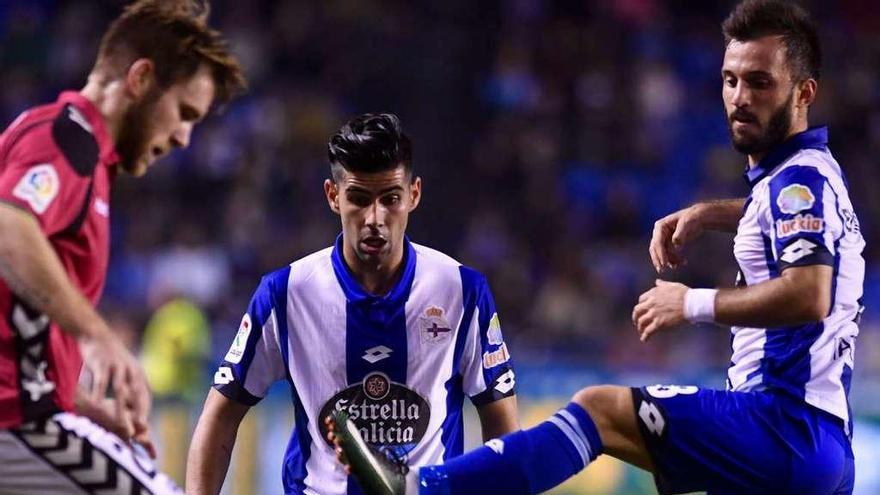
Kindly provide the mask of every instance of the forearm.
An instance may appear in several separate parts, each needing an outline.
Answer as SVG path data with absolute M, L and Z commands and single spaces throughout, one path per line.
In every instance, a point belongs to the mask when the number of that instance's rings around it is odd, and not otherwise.
M 187 460 L 186 475 L 186 493 L 190 495 L 214 495 L 220 492 L 228 469 L 240 422 L 247 410 L 247 407 L 229 403 L 227 399 L 215 390 L 211 389 L 202 414 L 194 432 Z
M 829 283 L 825 284 L 822 280 L 815 283 L 806 283 L 801 279 L 783 276 L 743 288 L 719 290 L 715 298 L 715 322 L 739 326 L 775 327 L 790 326 L 821 321 L 827 313 L 830 303 L 830 267 L 821 267 L 817 275 L 829 279 Z M 806 267 L 788 269 L 805 271 Z
M 28 214 L 7 205 L 0 205 L 0 271 L 0 275 L 12 291 L 32 308 L 47 315 L 63 329 L 78 337 L 92 336 L 109 329 L 89 302 L 72 284 L 55 252 L 33 218 Z
M 494 438 L 498 438 L 505 434 L 521 429 L 518 418 L 517 409 L 516 396 L 511 396 L 483 406 L 478 409 L 478 414 L 480 418 L 483 440 L 487 441 Z
M 708 201 L 697 203 L 691 207 L 699 209 L 699 213 L 700 222 L 705 230 L 712 230 L 726 232 L 735 232 L 738 226 L 739 221 L 742 215 L 745 202 L 744 198 L 736 198 L 734 199 L 725 199 Z

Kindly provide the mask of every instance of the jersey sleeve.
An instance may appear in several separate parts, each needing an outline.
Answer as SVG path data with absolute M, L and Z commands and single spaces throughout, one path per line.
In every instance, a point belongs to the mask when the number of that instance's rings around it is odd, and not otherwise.
M 0 201 L 13 205 L 31 213 L 36 218 L 45 234 L 51 235 L 68 228 L 79 216 L 86 203 L 91 185 L 91 172 L 98 160 L 97 147 L 91 134 L 79 136 L 84 130 L 69 129 L 57 123 L 52 125 L 38 126 L 25 132 L 13 145 L 0 169 Z M 92 161 L 91 169 L 81 176 L 82 170 L 74 169 L 70 161 L 74 153 L 77 161 Z M 57 143 L 62 139 L 63 147 Z
M 265 395 L 271 385 L 285 376 L 285 369 L 280 348 L 279 326 L 275 308 L 284 301 L 277 301 L 277 291 L 271 278 L 265 276 L 251 300 L 247 311 L 242 318 L 239 328 L 227 353 L 214 375 L 213 387 L 229 398 L 240 403 L 251 406 L 259 402 Z
M 515 378 L 510 353 L 502 335 L 500 321 L 490 289 L 486 280 L 482 275 L 477 274 L 475 283 L 476 294 L 474 312 L 460 364 L 464 390 L 476 407 L 507 397 L 515 395 Z
M 835 242 L 841 235 L 841 225 L 838 219 L 836 197 L 827 180 L 814 166 L 792 166 L 783 170 L 769 181 L 770 212 L 771 216 L 770 235 L 772 242 L 772 251 L 780 272 L 792 266 L 826 265 L 834 266 Z

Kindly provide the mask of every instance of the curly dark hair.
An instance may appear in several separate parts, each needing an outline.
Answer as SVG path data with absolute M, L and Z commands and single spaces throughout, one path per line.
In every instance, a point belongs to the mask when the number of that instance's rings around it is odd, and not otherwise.
M 328 145 L 328 157 L 333 180 L 339 182 L 342 178 L 342 171 L 373 173 L 386 171 L 403 166 L 410 178 L 412 177 L 412 148 L 410 139 L 403 131 L 398 117 L 390 113 L 368 113 L 350 119 L 330 139 Z
M 737 5 L 721 26 L 726 45 L 733 41 L 748 41 L 767 36 L 777 35 L 781 37 L 786 50 L 786 57 L 795 81 L 802 81 L 810 78 L 818 80 L 820 75 L 821 51 L 816 26 L 809 13 L 801 6 L 790 1 L 780 0 L 746 0 Z

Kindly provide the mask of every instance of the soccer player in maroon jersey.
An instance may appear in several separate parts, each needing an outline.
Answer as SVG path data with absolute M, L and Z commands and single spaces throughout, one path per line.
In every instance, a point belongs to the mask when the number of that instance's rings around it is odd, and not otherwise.
M 94 309 L 103 288 L 109 256 L 109 201 L 112 182 L 119 170 L 138 177 L 171 149 L 187 147 L 193 127 L 211 110 L 215 102 L 227 102 L 246 85 L 240 68 L 220 34 L 207 26 L 207 4 L 180 0 L 141 0 L 127 7 L 104 34 L 95 65 L 83 90 L 63 92 L 56 102 L 24 111 L 0 137 L 0 340 L 0 493 L 90 493 L 106 490 L 118 493 L 173 493 L 180 490 L 126 444 L 130 440 L 141 441 L 152 452 L 147 433 L 150 394 L 140 365 Z M 77 385 L 83 369 L 84 385 Z M 92 420 L 113 431 L 116 435 L 96 425 Z

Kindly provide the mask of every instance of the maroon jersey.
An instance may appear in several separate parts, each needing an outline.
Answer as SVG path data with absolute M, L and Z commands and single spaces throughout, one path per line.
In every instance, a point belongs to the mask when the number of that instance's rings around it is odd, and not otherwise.
M 64 92 L 55 103 L 30 109 L 16 119 L 0 137 L 0 200 L 29 212 L 36 219 L 61 261 L 70 280 L 93 304 L 97 303 L 104 286 L 109 255 L 109 208 L 110 188 L 118 157 L 102 116 L 94 105 L 76 92 Z M 82 361 L 76 340 L 13 293 L 4 281 L 0 280 L 0 428 L 6 428 L 62 410 L 71 412 Z

